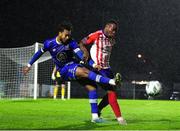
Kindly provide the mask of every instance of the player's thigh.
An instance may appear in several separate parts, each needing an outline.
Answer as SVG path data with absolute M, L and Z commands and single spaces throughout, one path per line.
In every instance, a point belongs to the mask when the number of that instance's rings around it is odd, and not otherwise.
M 76 77 L 79 78 L 87 78 L 88 77 L 89 69 L 88 69 L 84 67 L 77 67 L 76 71 L 75 74 L 76 72 Z
M 61 76 L 64 81 L 71 80 L 76 80 L 77 76 L 76 78 L 76 71 L 78 67 L 80 67 L 82 66 L 76 63 L 71 63 L 73 64 L 69 64 L 63 67 L 60 72 Z

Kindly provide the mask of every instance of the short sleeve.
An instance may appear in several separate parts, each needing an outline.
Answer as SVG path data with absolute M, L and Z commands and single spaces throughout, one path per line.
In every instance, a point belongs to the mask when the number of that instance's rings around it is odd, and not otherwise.
M 49 50 L 50 48 L 50 41 L 46 40 L 48 41 L 45 41 L 43 47 L 42 46 L 42 51 L 45 52 Z
M 82 39 L 82 41 L 83 43 L 88 45 L 89 44 L 93 44 L 96 39 L 97 39 L 99 34 L 98 31 L 90 34 L 86 37 Z
M 79 48 L 78 44 L 75 40 L 71 40 L 69 44 L 70 48 L 74 50 L 74 49 Z

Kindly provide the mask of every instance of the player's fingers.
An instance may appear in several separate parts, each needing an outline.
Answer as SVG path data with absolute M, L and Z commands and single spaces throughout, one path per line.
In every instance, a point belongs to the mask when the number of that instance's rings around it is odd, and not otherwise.
M 102 69 L 102 66 L 99 65 L 98 67 L 98 71 Z
M 24 75 L 26 75 L 26 71 L 24 70 L 22 71 Z
M 25 75 L 29 72 L 30 68 L 28 67 L 24 67 L 23 70 L 23 74 Z
M 88 57 L 84 56 L 83 59 L 84 62 L 86 63 L 88 61 Z
M 23 72 L 25 76 L 28 72 L 26 68 Z
M 25 67 L 22 68 L 22 73 L 25 74 Z

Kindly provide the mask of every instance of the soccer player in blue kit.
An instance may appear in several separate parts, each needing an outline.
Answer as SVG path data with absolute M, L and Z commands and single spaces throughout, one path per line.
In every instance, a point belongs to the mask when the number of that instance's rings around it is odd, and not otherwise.
M 83 53 L 80 49 L 76 41 L 71 38 L 72 25 L 68 22 L 64 22 L 59 25 L 58 30 L 58 34 L 55 38 L 48 40 L 44 41 L 44 46 L 35 53 L 29 62 L 28 65 L 23 68 L 23 72 L 25 75 L 30 71 L 31 67 L 35 61 L 39 59 L 44 52 L 49 51 L 55 64 L 57 69 L 60 73 L 61 77 L 64 81 L 71 80 L 75 80 L 79 81 L 84 80 L 94 81 L 99 83 L 112 85 L 114 86 L 120 83 L 120 77 L 117 72 L 115 79 L 111 79 L 107 77 L 103 77 L 102 75 L 99 75 L 91 71 L 79 63 L 74 57 L 74 55 L 78 57 L 81 60 L 83 60 Z M 92 105 L 91 106 L 91 110 L 97 114 L 98 109 L 97 104 L 98 103 L 94 101 Z M 89 95 L 89 99 L 93 101 L 97 99 L 97 95 L 96 92 L 93 92 Z M 101 68 L 101 67 L 97 65 L 91 60 L 89 60 L 88 63 L 93 68 L 97 69 Z M 93 122 L 99 122 L 99 119 L 94 118 Z

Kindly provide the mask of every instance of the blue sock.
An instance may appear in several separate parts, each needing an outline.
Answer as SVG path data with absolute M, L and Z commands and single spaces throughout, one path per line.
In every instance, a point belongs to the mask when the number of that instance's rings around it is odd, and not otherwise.
M 91 107 L 91 113 L 98 113 L 98 109 L 97 100 L 98 96 L 97 95 L 97 91 L 95 90 L 91 90 L 93 91 L 89 91 L 89 100 Z
M 91 80 L 101 83 L 105 84 L 109 84 L 110 78 L 104 77 L 101 75 L 99 75 L 91 71 L 90 71 L 88 75 L 88 78 Z

